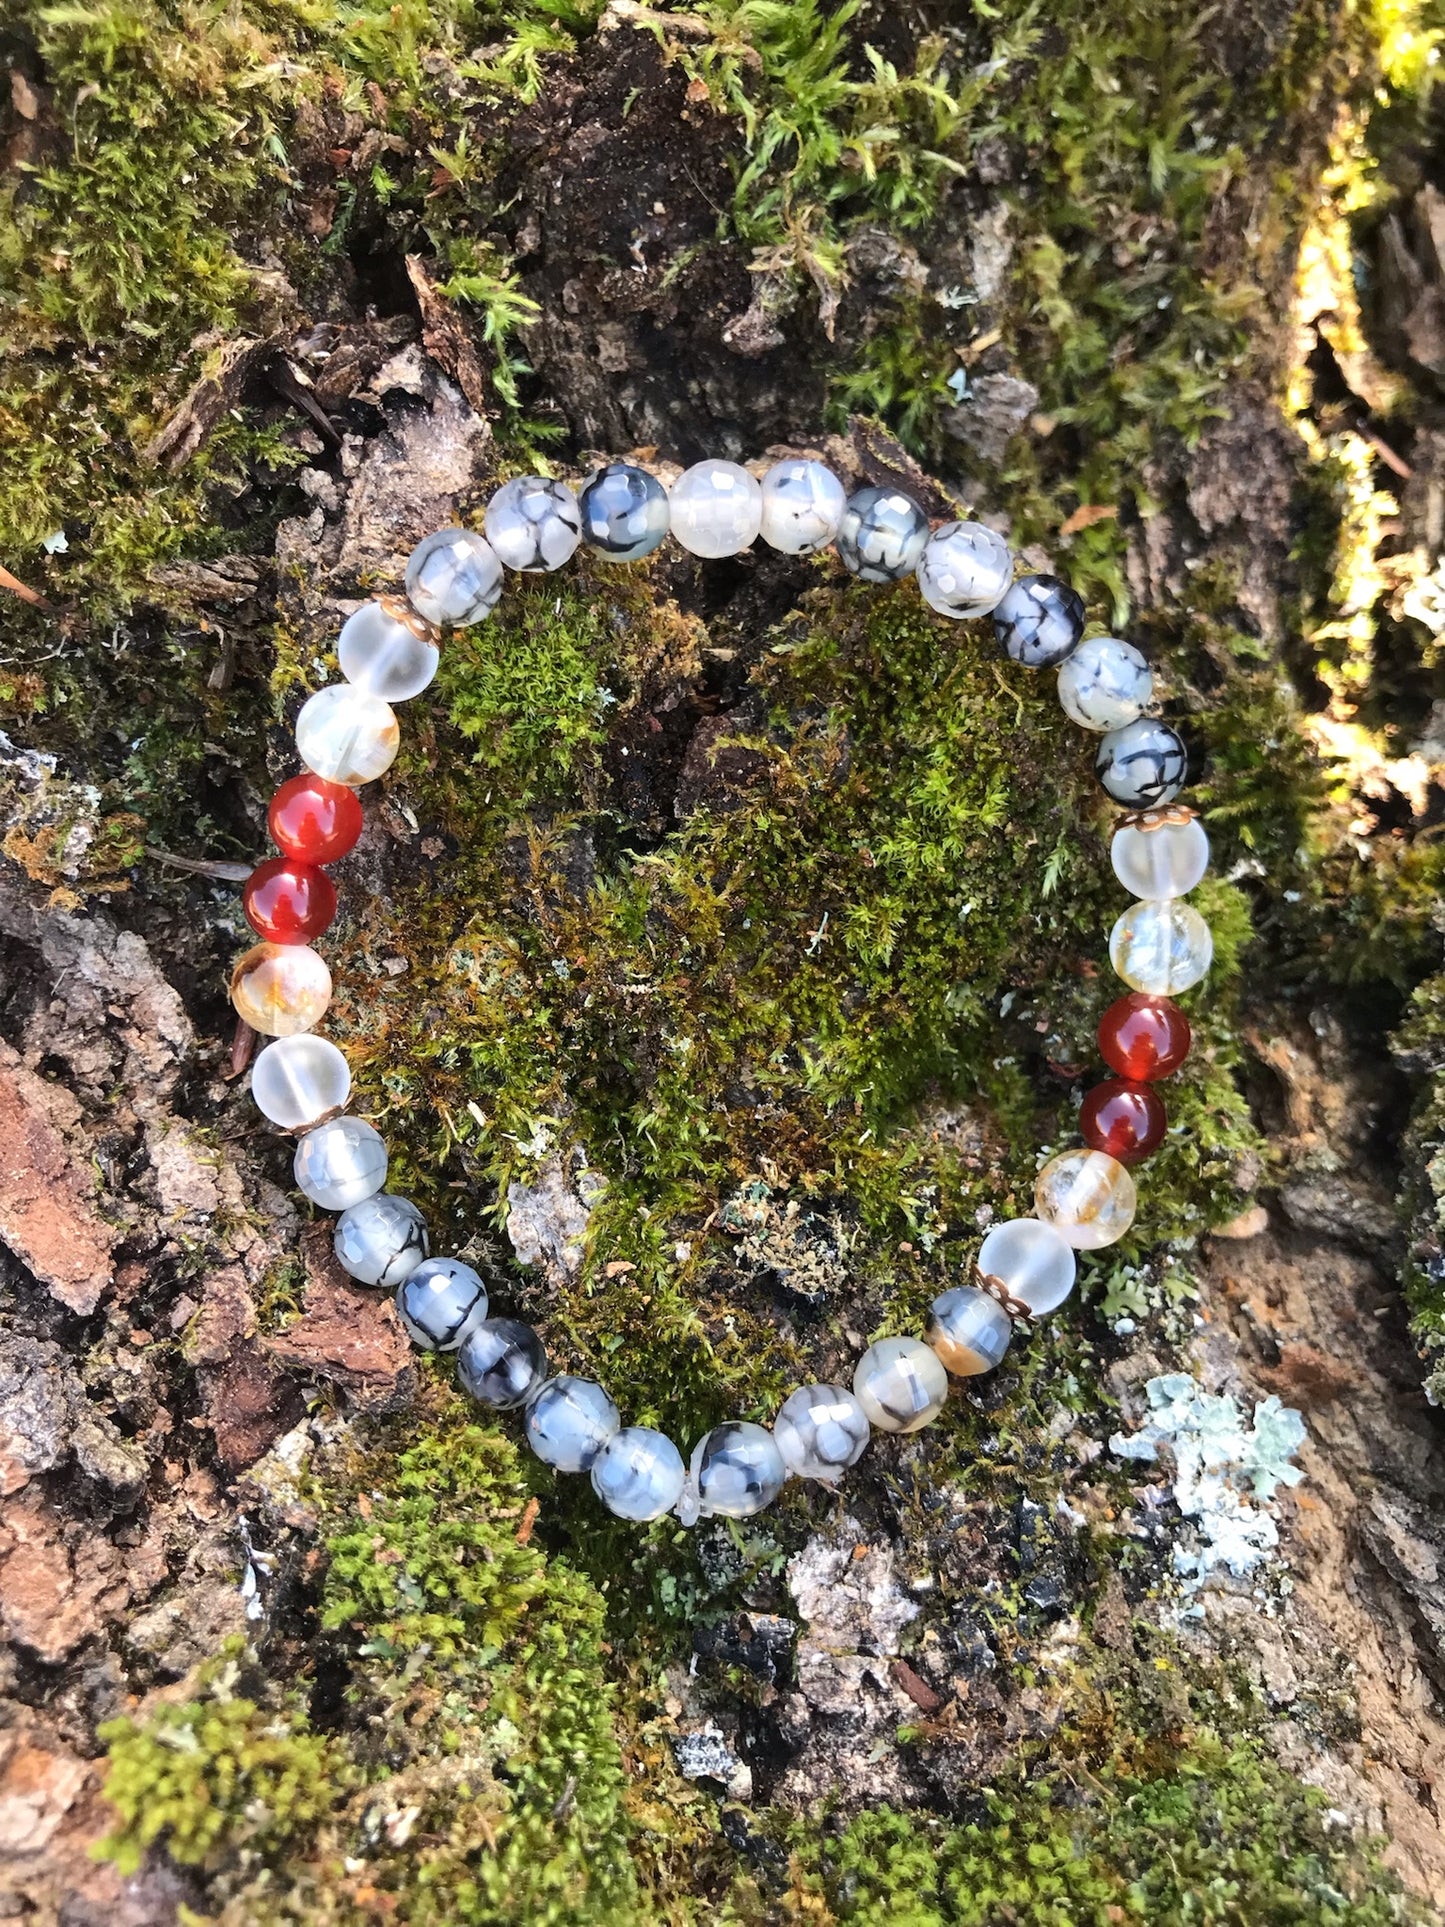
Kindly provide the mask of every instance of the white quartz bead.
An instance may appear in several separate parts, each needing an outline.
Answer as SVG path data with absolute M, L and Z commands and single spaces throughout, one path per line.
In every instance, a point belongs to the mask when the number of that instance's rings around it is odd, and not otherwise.
M 470 1332 L 457 1353 L 457 1379 L 468 1396 L 494 1410 L 510 1410 L 522 1405 L 540 1389 L 546 1380 L 546 1354 L 539 1336 L 527 1323 L 505 1318 L 487 1318 Z
M 786 1478 L 786 1467 L 779 1446 L 771 1430 L 752 1422 L 728 1422 L 712 1430 L 694 1447 L 689 1474 L 695 1489 L 699 1516 L 750 1517 L 766 1508 L 780 1493 Z
M 709 458 L 685 470 L 670 490 L 671 533 L 683 548 L 700 557 L 717 558 L 737 553 L 749 547 L 760 531 L 762 512 L 762 490 L 757 480 L 738 464 Z
M 486 1286 L 475 1269 L 456 1258 L 425 1259 L 398 1287 L 395 1304 L 400 1322 L 414 1344 L 423 1350 L 449 1352 L 458 1349 L 487 1316 L 489 1300 Z
M 293 1164 L 296 1184 L 306 1197 L 325 1210 L 342 1212 L 383 1188 L 388 1170 L 388 1154 L 383 1139 L 366 1120 L 345 1116 L 334 1118 L 306 1133 L 298 1142 Z
M 1077 725 L 1092 732 L 1105 733 L 1137 721 L 1152 700 L 1153 678 L 1147 660 L 1134 645 L 1109 635 L 1085 638 L 1058 669 L 1058 696 L 1063 710 Z
M 295 738 L 298 754 L 306 767 L 322 778 L 353 787 L 361 786 L 381 776 L 393 763 L 400 745 L 400 730 L 394 713 L 387 702 L 347 682 L 325 686 L 309 698 L 296 717 Z
M 469 626 L 483 619 L 494 608 L 502 593 L 503 570 L 495 553 L 483 536 L 462 527 L 448 527 L 429 534 L 411 553 L 405 571 L 405 592 L 418 614 L 435 625 Z
M 836 549 L 846 568 L 864 582 L 879 584 L 900 580 L 914 572 L 930 532 L 927 518 L 920 506 L 899 489 L 871 486 L 857 491 L 848 499 L 836 539 Z
M 978 1375 L 998 1367 L 1006 1354 L 1012 1337 L 1012 1321 L 1002 1305 L 987 1292 L 972 1286 L 955 1286 L 934 1299 L 926 1328 L 926 1339 L 951 1375 L 962 1377 Z
M 344 1107 L 351 1090 L 351 1075 L 344 1055 L 332 1042 L 307 1032 L 274 1040 L 258 1053 L 251 1071 L 251 1094 L 258 1108 L 269 1120 L 286 1129 L 301 1129 L 318 1123 L 327 1113 Z
M 1043 1168 L 1036 1179 L 1035 1202 L 1039 1217 L 1053 1227 L 1066 1242 L 1077 1249 L 1097 1249 L 1110 1245 L 1125 1235 L 1133 1221 L 1137 1202 L 1135 1183 L 1126 1168 L 1109 1154 L 1089 1149 L 1076 1149 L 1054 1156 Z
M 1069 1296 L 1075 1283 L 1076 1265 L 1073 1246 L 1050 1225 L 1033 1218 L 1022 1218 L 995 1225 L 983 1240 L 977 1260 L 980 1273 L 998 1279 L 1005 1289 L 1038 1317 L 1053 1311 Z
M 776 462 L 762 477 L 761 536 L 774 549 L 787 554 L 811 554 L 831 542 L 837 534 L 847 498 L 842 483 L 824 464 L 813 460 L 796 458 Z
M 581 540 L 581 517 L 576 495 L 564 484 L 539 475 L 518 477 L 504 484 L 491 499 L 484 519 L 485 537 L 499 560 L 507 567 L 520 572 L 550 572 L 564 565 L 574 554 Z
M 853 1389 L 870 1423 L 879 1430 L 908 1434 L 930 1423 L 944 1407 L 948 1388 L 946 1370 L 935 1352 L 921 1338 L 898 1336 L 875 1341 L 862 1355 L 854 1374 Z
M 979 521 L 949 522 L 930 535 L 918 560 L 915 571 L 924 600 L 939 613 L 958 620 L 980 617 L 992 611 L 1007 592 L 1013 577 L 1013 555 L 1002 537 Z
M 432 636 L 392 614 L 379 600 L 372 599 L 355 612 L 343 625 L 338 642 L 338 662 L 343 675 L 352 686 L 389 704 L 412 699 L 430 685 L 439 667 L 439 652 Z
M 565 1375 L 547 1381 L 533 1396 L 526 1410 L 525 1429 L 528 1441 L 538 1458 L 562 1472 L 576 1473 L 589 1470 L 601 1449 L 620 1430 L 620 1415 L 614 1402 L 599 1383 Z
M 389 1193 L 375 1193 L 350 1208 L 337 1220 L 333 1235 L 335 1254 L 343 1269 L 360 1283 L 393 1290 L 413 1273 L 429 1253 L 429 1238 L 423 1214 L 412 1201 Z
M 1126 824 L 1117 829 L 1111 842 L 1111 862 L 1118 881 L 1137 898 L 1168 899 L 1185 895 L 1199 883 L 1208 868 L 1210 850 L 1207 835 L 1197 817 L 1180 822 L 1163 821 L 1147 827 Z
M 673 1510 L 681 1496 L 686 1476 L 682 1458 L 673 1441 L 651 1428 L 627 1427 L 612 1435 L 591 1464 L 591 1482 L 600 1500 L 618 1517 L 641 1522 L 654 1520 Z
M 780 1408 L 773 1426 L 774 1435 L 788 1471 L 799 1477 L 834 1483 L 857 1461 L 869 1442 L 870 1428 L 866 1413 L 856 1396 L 844 1387 L 828 1384 L 810 1384 L 792 1392 Z
M 1109 957 L 1116 973 L 1131 989 L 1153 995 L 1178 995 L 1197 985 L 1209 971 L 1213 954 L 1212 936 L 1206 922 L 1193 905 L 1177 897 L 1165 900 L 1144 900 L 1133 904 L 1116 922 L 1109 937 Z

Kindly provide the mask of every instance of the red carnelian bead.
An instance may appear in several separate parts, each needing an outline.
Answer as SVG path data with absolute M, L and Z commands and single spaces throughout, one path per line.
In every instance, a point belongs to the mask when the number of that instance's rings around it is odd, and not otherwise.
M 354 789 L 307 772 L 290 779 L 277 790 L 269 805 L 268 820 L 273 841 L 288 856 L 308 864 L 323 865 L 337 861 L 355 846 L 363 826 L 362 808 Z
M 1112 1003 L 1101 1019 L 1098 1035 L 1101 1052 L 1110 1068 L 1122 1077 L 1134 1081 L 1152 1081 L 1172 1075 L 1188 1057 L 1192 1035 L 1188 1020 L 1172 1000 L 1134 991 Z
M 1158 1094 L 1149 1084 L 1109 1079 L 1092 1088 L 1084 1098 L 1080 1120 L 1080 1133 L 1090 1148 L 1107 1154 L 1128 1165 L 1149 1156 L 1163 1139 L 1167 1121 L 1165 1108 Z
M 283 857 L 266 860 L 255 868 L 242 889 L 243 909 L 254 930 L 265 940 L 279 944 L 305 944 L 325 930 L 334 918 L 337 900 L 335 888 L 322 868 Z

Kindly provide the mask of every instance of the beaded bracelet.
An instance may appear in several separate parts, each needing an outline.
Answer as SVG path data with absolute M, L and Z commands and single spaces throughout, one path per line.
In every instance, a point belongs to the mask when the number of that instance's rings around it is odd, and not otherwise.
M 1017 1327 L 1058 1309 L 1074 1287 L 1076 1252 L 1111 1245 L 1133 1221 L 1137 1192 L 1128 1168 L 1158 1147 L 1167 1121 L 1155 1084 L 1179 1068 L 1190 1049 L 1190 1024 L 1169 996 L 1198 984 L 1213 958 L 1209 927 L 1185 898 L 1207 869 L 1209 842 L 1193 811 L 1173 802 L 1186 774 L 1186 749 L 1175 730 L 1148 715 L 1153 677 L 1141 652 L 1117 637 L 1084 637 L 1083 599 L 1053 575 L 1015 575 L 1007 543 L 977 520 L 931 528 L 922 508 L 896 487 L 866 487 L 851 495 L 821 462 L 788 458 L 757 478 L 735 463 L 708 459 L 686 470 L 669 490 L 638 465 L 611 462 L 579 491 L 538 475 L 507 481 L 488 503 L 483 534 L 452 526 L 425 537 L 405 566 L 406 599 L 378 596 L 345 621 L 337 648 L 344 681 L 321 688 L 300 709 L 294 737 L 306 773 L 283 784 L 269 805 L 269 829 L 282 854 L 258 865 L 243 888 L 245 914 L 262 940 L 235 965 L 230 994 L 244 1022 L 271 1038 L 252 1066 L 251 1095 L 269 1121 L 299 1135 L 293 1169 L 302 1193 L 338 1216 L 334 1246 L 342 1267 L 361 1284 L 394 1289 L 401 1323 L 419 1348 L 455 1354 L 460 1385 L 484 1407 L 520 1410 L 531 1449 L 557 1471 L 586 1472 L 608 1510 L 628 1520 L 754 1515 L 777 1497 L 788 1475 L 835 1483 L 865 1450 L 872 1429 L 911 1434 L 938 1416 L 950 1382 L 998 1367 Z M 400 747 L 393 703 L 417 696 L 435 676 L 443 630 L 480 622 L 501 598 L 505 569 L 541 573 L 565 565 L 582 542 L 605 562 L 632 562 L 651 554 L 668 535 L 700 558 L 738 554 L 760 537 L 784 554 L 809 555 L 831 542 L 851 574 L 876 584 L 915 574 L 926 603 L 955 620 L 990 615 L 1007 656 L 1028 668 L 1057 667 L 1059 702 L 1074 722 L 1100 737 L 1095 770 L 1107 794 L 1126 808 L 1111 841 L 1113 871 L 1135 899 L 1110 933 L 1110 962 L 1130 990 L 1104 1013 L 1097 1039 L 1113 1076 L 1087 1093 L 1079 1122 L 1084 1145 L 1049 1158 L 1036 1178 L 1035 1215 L 990 1228 L 977 1255 L 977 1283 L 950 1287 L 933 1302 L 925 1337 L 889 1336 L 867 1347 L 848 1387 L 808 1384 L 786 1398 L 772 1427 L 726 1422 L 699 1441 L 688 1465 L 664 1433 L 627 1425 L 602 1385 L 570 1375 L 549 1377 L 543 1343 L 528 1324 L 491 1315 L 487 1289 L 476 1270 L 455 1258 L 431 1258 L 425 1220 L 413 1202 L 385 1191 L 388 1149 L 369 1122 L 344 1114 L 352 1079 L 341 1050 L 312 1033 L 331 1001 L 330 971 L 309 942 L 332 922 L 337 896 L 325 869 L 354 847 L 363 825 L 356 789 L 384 774 Z

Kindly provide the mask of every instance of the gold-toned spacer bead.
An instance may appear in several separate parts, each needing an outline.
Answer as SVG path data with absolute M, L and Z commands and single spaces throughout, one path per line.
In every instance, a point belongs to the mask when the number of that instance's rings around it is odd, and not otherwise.
M 392 594 L 383 594 L 376 598 L 383 611 L 393 620 L 404 626 L 418 639 L 434 646 L 440 645 L 440 632 L 437 627 L 422 617 L 405 597 Z
M 1010 1294 L 1002 1280 L 976 1266 L 976 1275 L 979 1286 L 999 1303 L 1016 1325 L 1027 1325 L 1033 1323 L 1034 1313 L 1027 1304 Z
M 1115 828 L 1132 828 L 1146 833 L 1170 826 L 1182 826 L 1195 819 L 1199 813 L 1187 804 L 1175 802 L 1170 804 L 1143 810 L 1125 812 L 1117 820 Z

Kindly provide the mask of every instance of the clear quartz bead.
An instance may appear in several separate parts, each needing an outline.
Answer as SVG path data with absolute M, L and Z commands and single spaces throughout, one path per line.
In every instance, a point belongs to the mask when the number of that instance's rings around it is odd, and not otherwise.
M 346 682 L 325 686 L 310 697 L 298 713 L 295 728 L 296 748 L 303 764 L 321 778 L 354 787 L 361 786 L 381 776 L 393 763 L 400 745 L 400 730 L 394 713 L 387 702 Z
M 907 1335 L 879 1339 L 864 1352 L 855 1371 L 853 1389 L 872 1427 L 895 1433 L 912 1433 L 935 1419 L 947 1401 L 947 1375 L 938 1356 L 925 1341 Z
M 914 572 L 929 536 L 927 517 L 916 502 L 896 488 L 867 487 L 857 491 L 848 499 L 836 538 L 836 549 L 847 570 L 865 582 L 879 584 L 900 580 Z
M 1058 669 L 1058 691 L 1061 707 L 1074 723 L 1091 732 L 1103 733 L 1129 725 L 1140 717 L 1152 699 L 1153 677 L 1147 660 L 1137 648 L 1120 638 L 1097 636 L 1084 639 Z
M 834 1484 L 846 1469 L 855 1464 L 868 1444 L 870 1433 L 868 1418 L 855 1394 L 844 1387 L 828 1384 L 810 1384 L 793 1391 L 781 1406 L 772 1430 L 786 1467 L 792 1475 Z
M 543 1462 L 562 1472 L 575 1473 L 589 1470 L 600 1451 L 621 1428 L 618 1408 L 600 1384 L 565 1375 L 548 1380 L 533 1396 L 526 1410 L 525 1431 L 533 1451 Z
M 794 458 L 776 462 L 762 477 L 761 536 L 773 549 L 786 554 L 811 554 L 827 545 L 836 536 L 847 498 L 841 481 L 823 464 L 812 459 Z
M 274 1040 L 257 1054 L 251 1072 L 251 1096 L 264 1116 L 284 1129 L 302 1129 L 318 1123 L 327 1113 L 344 1107 L 351 1091 L 351 1077 L 345 1057 L 334 1044 L 309 1032 Z
M 977 1259 L 980 1273 L 997 1279 L 1010 1295 L 1039 1317 L 1055 1310 L 1069 1295 L 1075 1283 L 1076 1263 L 1072 1245 L 1054 1227 L 1035 1218 L 1008 1220 L 993 1227 L 983 1241 Z
M 307 945 L 262 943 L 253 946 L 235 965 L 230 982 L 230 997 L 239 1016 L 262 1036 L 285 1037 L 308 1031 L 321 1021 L 332 999 L 332 978 L 324 959 Z
M 750 546 L 760 531 L 762 512 L 762 490 L 757 480 L 742 467 L 730 462 L 710 458 L 685 470 L 670 490 L 671 532 L 682 548 L 702 558 L 716 558 L 738 553 Z
M 546 1380 L 546 1354 L 539 1336 L 527 1323 L 505 1318 L 487 1318 L 470 1332 L 457 1353 L 457 1379 L 468 1396 L 494 1410 L 508 1410 L 522 1405 L 537 1392 Z
M 429 534 L 411 553 L 405 571 L 405 591 L 412 605 L 425 620 L 436 625 L 469 626 L 487 617 L 500 598 L 503 586 L 502 566 L 486 539 L 472 530 L 450 526 Z
M 612 562 L 631 562 L 649 555 L 664 541 L 671 520 L 667 492 L 658 480 L 636 465 L 621 462 L 605 465 L 592 476 L 580 495 L 579 502 L 583 540 L 598 557 Z
M 1193 905 L 1179 898 L 1137 901 L 1116 921 L 1109 938 L 1109 956 L 1116 973 L 1131 989 L 1152 995 L 1169 996 L 1179 995 L 1197 985 L 1209 971 L 1213 954 L 1212 936 L 1206 922 Z
M 1095 773 L 1109 797 L 1127 808 L 1148 809 L 1173 801 L 1186 780 L 1188 759 L 1183 739 L 1167 724 L 1154 718 L 1141 718 L 1102 736 L 1096 756 Z
M 345 679 L 355 688 L 389 703 L 409 700 L 427 688 L 436 675 L 440 657 L 433 637 L 404 620 L 375 598 L 353 613 L 342 627 L 337 646 L 338 664 Z
M 412 1201 L 389 1193 L 375 1193 L 345 1210 L 335 1225 L 333 1239 L 336 1256 L 343 1269 L 361 1284 L 393 1290 L 413 1273 L 429 1252 L 429 1238 L 423 1214 Z
M 682 1495 L 686 1475 L 682 1458 L 675 1444 L 663 1434 L 646 1427 L 626 1427 L 611 1436 L 591 1464 L 590 1479 L 598 1498 L 618 1517 L 639 1522 L 654 1520 L 673 1510 Z
M 766 1508 L 780 1493 L 786 1478 L 786 1468 L 779 1446 L 771 1430 L 751 1422 L 729 1422 L 713 1429 L 695 1446 L 689 1470 L 697 1492 L 699 1516 L 750 1517 Z
M 1013 577 L 1013 557 L 1005 540 L 979 521 L 954 521 L 930 534 L 915 569 L 923 598 L 934 610 L 957 621 L 990 614 L 1007 592 Z
M 487 1316 L 489 1299 L 486 1286 L 474 1268 L 455 1258 L 424 1259 L 398 1287 L 395 1299 L 399 1320 L 414 1344 L 426 1351 L 450 1352 L 458 1349 Z
M 504 566 L 520 572 L 551 572 L 563 566 L 574 554 L 581 539 L 581 516 L 576 496 L 566 484 L 538 475 L 518 477 L 504 484 L 490 500 L 484 522 L 486 540 Z
M 1116 830 L 1111 843 L 1111 862 L 1117 879 L 1133 896 L 1143 899 L 1168 899 L 1185 895 L 1199 883 L 1208 869 L 1210 849 L 1207 835 L 1197 818 L 1191 817 L 1186 821 L 1157 823 L 1148 828 L 1126 823 Z
M 306 1133 L 297 1144 L 293 1165 L 297 1186 L 309 1200 L 326 1210 L 340 1213 L 384 1188 L 389 1162 L 385 1143 L 377 1131 L 363 1119 L 346 1116 L 331 1119 Z
M 1012 1323 L 1005 1309 L 989 1293 L 972 1286 L 957 1286 L 943 1293 L 933 1301 L 926 1330 L 926 1339 L 949 1373 L 960 1378 L 992 1371 L 1002 1362 L 1011 1341 Z
M 1126 1168 L 1109 1154 L 1088 1149 L 1073 1149 L 1051 1158 L 1039 1173 L 1034 1190 L 1038 1217 L 1054 1228 L 1065 1241 L 1076 1249 L 1091 1250 L 1109 1246 L 1125 1235 L 1133 1221 L 1137 1202 L 1135 1183 Z

